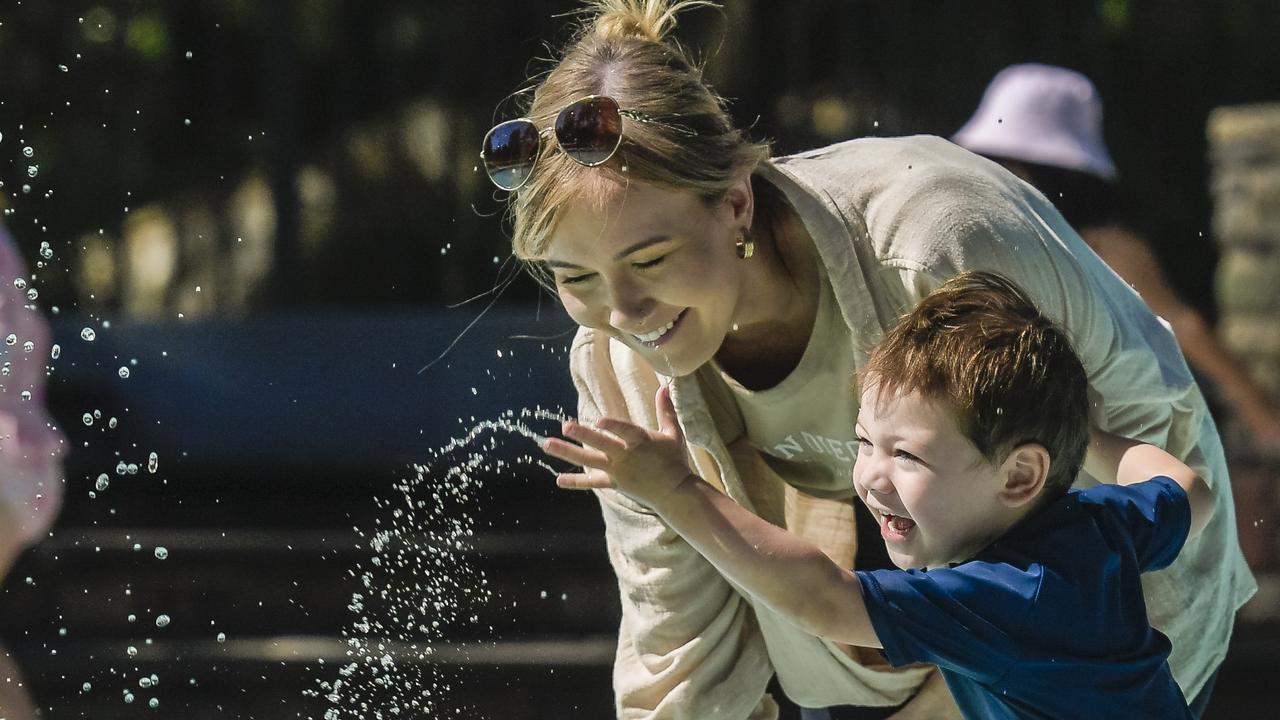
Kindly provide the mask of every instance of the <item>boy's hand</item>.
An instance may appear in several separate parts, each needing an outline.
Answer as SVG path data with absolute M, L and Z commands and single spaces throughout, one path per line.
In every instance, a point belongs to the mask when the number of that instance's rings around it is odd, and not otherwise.
M 569 489 L 598 489 L 613 488 L 654 509 L 691 474 L 686 457 L 686 448 L 668 388 L 664 386 L 658 390 L 655 401 L 659 428 L 656 432 L 619 420 L 604 417 L 596 423 L 594 428 L 584 426 L 572 420 L 565 421 L 562 429 L 566 437 L 581 442 L 581 446 L 556 438 L 549 438 L 542 445 L 544 453 L 583 467 L 583 473 L 560 473 L 556 479 L 558 487 Z

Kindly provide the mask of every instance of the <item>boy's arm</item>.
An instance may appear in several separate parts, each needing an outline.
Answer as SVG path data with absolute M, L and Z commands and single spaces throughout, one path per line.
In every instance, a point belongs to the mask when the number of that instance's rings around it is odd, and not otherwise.
M 1191 515 L 1189 537 L 1195 537 L 1206 525 L 1214 513 L 1215 501 L 1212 491 L 1198 475 L 1174 456 L 1153 445 L 1124 438 L 1095 428 L 1091 434 L 1091 440 L 1085 462 L 1085 470 L 1098 481 L 1126 485 L 1148 480 L 1157 476 L 1168 476 L 1185 491 L 1190 505 Z
M 819 548 L 751 513 L 688 470 L 686 445 L 667 388 L 660 388 L 655 401 L 660 429 L 654 431 L 606 417 L 589 427 L 573 421 L 564 422 L 564 434 L 581 445 L 551 437 L 541 443 L 545 453 L 583 467 L 583 472 L 559 473 L 556 484 L 565 489 L 614 489 L 650 508 L 733 583 L 813 635 L 842 643 L 881 648 L 870 622 L 856 575 L 832 562 Z
M 872 626 L 864 601 L 859 581 L 854 573 L 837 565 L 816 546 L 755 515 L 692 473 L 654 510 L 731 581 L 809 633 L 835 642 L 877 648 L 882 646 Z

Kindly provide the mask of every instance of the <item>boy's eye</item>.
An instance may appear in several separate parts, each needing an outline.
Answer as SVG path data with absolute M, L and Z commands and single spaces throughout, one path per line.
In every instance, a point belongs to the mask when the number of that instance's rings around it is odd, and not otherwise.
M 860 436 L 856 436 L 856 440 L 859 446 L 859 452 L 868 452 L 872 449 L 872 445 L 870 441 L 864 437 Z
M 914 464 L 919 463 L 919 459 L 910 453 L 903 450 L 897 450 L 895 453 L 895 457 L 904 462 Z

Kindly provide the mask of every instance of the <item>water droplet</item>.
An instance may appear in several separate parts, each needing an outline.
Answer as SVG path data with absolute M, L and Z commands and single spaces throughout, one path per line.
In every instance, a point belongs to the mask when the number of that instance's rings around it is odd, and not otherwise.
M 29 401 L 32 397 L 32 393 L 28 390 L 23 390 L 20 395 L 21 400 L 25 401 Z
M 123 700 L 126 704 L 130 704 L 135 700 L 134 695 L 130 692 L 126 690 L 123 696 Z
M 39 171 L 39 166 L 34 164 L 27 167 L 27 173 L 30 178 L 34 178 L 38 175 Z
M 127 616 L 127 620 L 130 624 L 136 622 L 137 618 L 135 614 L 130 614 Z M 140 549 L 140 546 L 135 545 L 135 549 Z
M 149 453 L 147 468 L 148 472 L 153 474 L 157 472 L 158 468 L 158 454 L 154 452 Z
M 61 353 L 61 348 L 59 344 L 53 344 L 51 348 L 51 358 L 55 360 L 59 358 Z
M 138 653 L 136 646 L 128 646 L 126 652 L 129 657 L 136 657 Z
M 162 614 L 156 617 L 155 623 L 158 628 L 162 628 L 166 627 L 170 624 L 171 618 L 166 614 Z
M 11 333 L 5 337 L 5 345 L 12 346 L 16 344 L 18 339 L 16 334 Z
M 31 288 L 27 290 L 26 296 L 29 301 L 35 301 L 39 295 L 38 290 L 34 288 Z
M 104 491 L 108 489 L 110 482 L 109 476 L 104 472 L 97 477 L 95 484 L 95 488 L 99 491 Z
M 83 340 L 90 342 L 94 341 L 96 338 L 96 333 L 93 329 L 89 327 L 84 327 L 81 332 L 80 335 Z
M 34 157 L 34 149 L 30 146 L 25 146 L 22 150 L 23 155 L 28 158 Z
M 24 352 L 29 353 L 34 351 L 35 345 L 33 341 L 26 341 L 23 345 Z
M 44 242 L 40 248 L 39 253 L 41 257 L 47 260 L 52 258 L 54 254 L 53 250 L 48 243 L 49 242 Z
M 149 700 L 148 704 L 149 708 L 154 709 L 158 708 L 160 703 L 158 699 L 154 697 Z
M 112 417 L 108 420 L 108 427 L 112 429 L 116 428 L 118 424 L 118 418 Z
M 82 692 L 87 693 L 92 690 L 92 684 L 89 682 L 84 682 L 82 685 Z
M 119 377 L 123 379 L 128 379 L 131 373 L 130 369 L 126 366 L 121 366 L 118 371 Z
M 138 683 L 140 688 L 147 689 L 151 687 L 151 682 L 149 677 L 145 677 L 140 678 Z
M 83 414 L 82 419 L 86 426 L 92 426 L 94 419 L 93 415 L 87 412 Z
M 225 632 L 219 632 L 216 636 L 216 642 L 221 643 L 225 643 L 226 639 L 226 635 Z
M 63 72 L 69 72 L 69 69 L 67 65 L 63 64 L 59 64 L 58 69 Z
M 27 282 L 24 278 L 18 277 L 13 280 L 13 285 L 16 289 L 21 290 L 25 289 L 27 286 Z
M 167 549 L 163 546 L 159 546 L 155 548 L 154 554 L 156 558 L 160 560 L 164 560 L 168 558 L 169 553 Z

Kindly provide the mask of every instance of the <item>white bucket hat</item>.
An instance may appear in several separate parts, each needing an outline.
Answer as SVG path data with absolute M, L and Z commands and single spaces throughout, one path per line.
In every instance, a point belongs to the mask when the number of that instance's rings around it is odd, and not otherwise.
M 957 144 L 979 154 L 1080 171 L 1109 180 L 1116 179 L 1116 170 L 1102 137 L 1102 104 L 1096 88 L 1086 76 L 1065 68 L 1039 64 L 1019 64 L 1002 69 L 989 83 L 977 111 L 951 139 Z

